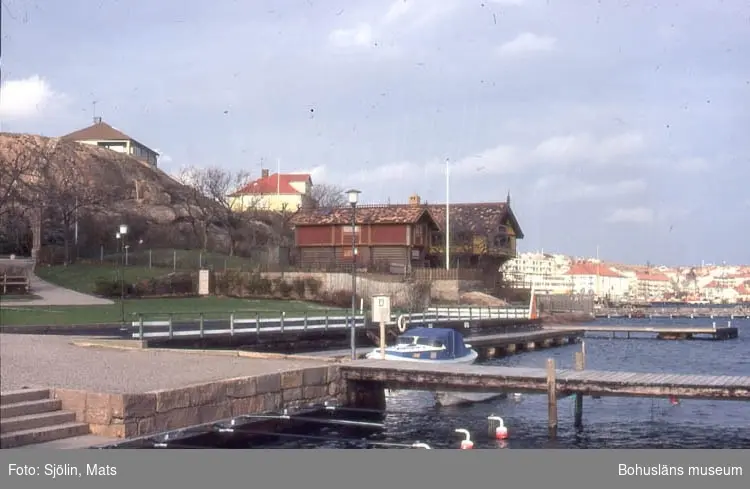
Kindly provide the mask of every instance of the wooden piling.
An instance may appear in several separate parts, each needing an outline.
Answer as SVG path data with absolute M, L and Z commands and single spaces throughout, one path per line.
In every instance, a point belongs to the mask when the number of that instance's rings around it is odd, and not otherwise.
M 547 380 L 548 402 L 548 424 L 549 436 L 552 438 L 556 438 L 557 433 L 558 419 L 556 389 L 556 373 L 555 360 L 550 357 L 547 361 Z
M 579 393 L 575 393 L 575 420 L 574 424 L 576 429 L 581 429 L 583 426 L 582 415 L 583 417 L 583 394 Z M 575 370 L 580 371 L 584 370 L 585 366 L 585 359 L 584 355 L 585 349 L 584 347 L 581 352 L 575 352 Z

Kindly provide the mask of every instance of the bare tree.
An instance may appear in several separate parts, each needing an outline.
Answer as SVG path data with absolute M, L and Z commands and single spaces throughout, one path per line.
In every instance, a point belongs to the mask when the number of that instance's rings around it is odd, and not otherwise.
M 199 203 L 193 210 L 197 215 L 200 223 L 204 239 L 204 247 L 207 243 L 208 229 L 212 225 L 222 228 L 227 234 L 229 242 L 229 252 L 230 256 L 235 254 L 240 243 L 247 240 L 251 246 L 257 245 L 259 236 L 257 226 L 257 215 L 259 211 L 259 204 L 262 199 L 262 195 L 235 195 L 237 190 L 247 183 L 249 176 L 245 171 L 233 172 L 217 167 L 207 168 L 188 168 L 183 175 L 183 182 L 192 189 L 193 203 Z
M 176 178 L 179 182 L 186 186 L 187 190 L 187 200 L 185 208 L 188 215 L 188 220 L 192 228 L 195 237 L 200 241 L 202 249 L 207 251 L 210 233 L 210 226 L 218 220 L 218 205 L 208 195 L 206 184 L 205 171 L 194 167 L 187 167 L 180 170 Z
M 324 183 L 322 184 L 316 184 L 312 186 L 309 196 L 314 207 L 320 207 L 324 208 L 331 207 L 338 207 L 346 205 L 347 201 L 343 188 L 337 185 Z
M 35 174 L 29 187 L 35 203 L 41 211 L 46 212 L 55 218 L 62 228 L 62 237 L 64 248 L 64 259 L 66 264 L 71 261 L 71 243 L 74 237 L 74 228 L 80 213 L 99 210 L 108 203 L 116 200 L 120 191 L 116 189 L 105 189 L 90 178 L 85 163 L 79 159 L 74 144 L 62 144 L 50 139 L 46 144 L 37 146 L 35 158 L 36 162 Z
M 38 143 L 30 137 L 4 136 L 0 150 L 0 216 L 18 212 L 20 205 L 22 211 L 23 206 L 29 202 L 28 185 L 33 179 L 37 167 Z

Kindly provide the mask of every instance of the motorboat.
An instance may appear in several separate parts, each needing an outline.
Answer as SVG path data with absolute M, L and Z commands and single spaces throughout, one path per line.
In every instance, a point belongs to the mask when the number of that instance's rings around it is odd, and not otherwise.
M 382 352 L 379 347 L 367 354 L 365 358 L 397 361 L 416 362 L 428 364 L 472 364 L 477 360 L 478 354 L 469 343 L 465 343 L 463 335 L 452 328 L 438 328 L 418 327 L 407 330 L 398 337 L 395 345 L 387 347 Z M 501 393 L 451 392 L 435 392 L 435 400 L 437 404 L 445 406 L 480 402 L 506 396 Z M 397 393 L 391 392 L 386 392 L 389 396 Z

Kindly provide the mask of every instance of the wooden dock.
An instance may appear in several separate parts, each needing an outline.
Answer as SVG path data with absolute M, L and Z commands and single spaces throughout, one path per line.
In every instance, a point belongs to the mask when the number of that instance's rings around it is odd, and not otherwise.
M 575 395 L 575 427 L 582 427 L 583 396 L 662 397 L 694 399 L 737 400 L 750 401 L 750 376 L 715 376 L 680 374 L 624 372 L 585 370 L 585 352 L 575 353 L 576 370 L 556 369 L 554 359 L 547 359 L 547 369 L 454 364 L 428 364 L 379 360 L 358 360 L 340 366 L 340 374 L 347 383 L 350 403 L 358 406 L 382 408 L 385 404 L 384 389 L 474 392 L 512 392 L 547 393 L 550 437 L 557 436 L 557 400 L 559 396 Z
M 655 334 L 657 339 L 697 339 L 726 340 L 738 338 L 739 332 L 737 327 L 728 326 L 706 327 L 678 326 L 646 326 L 598 325 L 591 325 L 583 324 L 572 326 L 555 326 L 554 329 L 561 330 L 582 330 L 585 332 L 597 332 L 610 333 L 610 338 L 616 338 L 619 332 L 620 337 L 631 338 L 631 334 Z

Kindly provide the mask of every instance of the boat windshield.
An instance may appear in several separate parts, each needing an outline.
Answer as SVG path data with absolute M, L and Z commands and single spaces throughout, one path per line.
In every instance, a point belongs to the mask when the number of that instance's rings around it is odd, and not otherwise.
M 439 339 L 420 337 L 402 336 L 397 339 L 397 345 L 417 345 L 433 347 L 438 348 L 443 348 L 444 345 Z
M 426 338 L 418 337 L 416 342 L 418 345 L 422 345 L 432 347 L 441 348 L 445 345 L 439 340 L 434 338 Z

